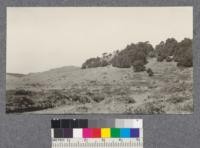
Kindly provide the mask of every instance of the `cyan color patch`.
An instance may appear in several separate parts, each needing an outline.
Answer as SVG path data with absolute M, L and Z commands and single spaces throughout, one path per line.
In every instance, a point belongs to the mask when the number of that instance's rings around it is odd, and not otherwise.
M 120 131 L 120 137 L 123 138 L 130 138 L 130 128 L 121 128 Z

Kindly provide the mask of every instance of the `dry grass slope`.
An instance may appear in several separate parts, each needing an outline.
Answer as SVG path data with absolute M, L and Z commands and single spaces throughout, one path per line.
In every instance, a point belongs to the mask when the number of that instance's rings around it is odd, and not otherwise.
M 177 113 L 192 113 L 193 109 L 192 84 L 193 78 L 192 68 L 177 68 L 176 63 L 172 62 L 157 62 L 155 58 L 149 60 L 149 62 L 145 67 L 153 69 L 154 75 L 150 78 L 146 72 L 135 73 L 131 68 L 116 68 L 111 66 L 87 69 L 81 69 L 77 67 L 64 67 L 40 73 L 31 74 L 21 77 L 7 76 L 7 112 L 23 112 L 46 113 L 110 113 L 143 114 L 157 114 L 168 113 L 172 114 Z

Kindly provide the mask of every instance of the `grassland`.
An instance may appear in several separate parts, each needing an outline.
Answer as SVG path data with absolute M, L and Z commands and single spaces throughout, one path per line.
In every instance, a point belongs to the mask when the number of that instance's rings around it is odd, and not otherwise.
M 150 59 L 146 67 L 150 67 L 155 74 L 150 78 L 146 72 L 134 72 L 132 68 L 118 68 L 110 66 L 86 69 L 82 69 L 72 66 L 55 69 L 40 73 L 34 73 L 19 77 L 11 74 L 7 74 L 6 87 L 7 92 L 6 95 L 7 99 L 6 110 L 9 113 L 23 112 L 34 113 L 63 113 L 68 114 L 79 113 L 77 114 L 94 113 L 143 114 L 188 114 L 193 112 L 193 97 L 192 93 L 193 75 L 193 68 L 178 68 L 175 62 L 157 62 L 155 58 Z

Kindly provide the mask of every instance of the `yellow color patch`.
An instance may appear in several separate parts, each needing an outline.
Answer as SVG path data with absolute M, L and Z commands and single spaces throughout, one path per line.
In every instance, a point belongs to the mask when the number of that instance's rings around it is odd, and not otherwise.
M 101 138 L 110 138 L 111 136 L 110 132 L 110 128 L 101 128 Z

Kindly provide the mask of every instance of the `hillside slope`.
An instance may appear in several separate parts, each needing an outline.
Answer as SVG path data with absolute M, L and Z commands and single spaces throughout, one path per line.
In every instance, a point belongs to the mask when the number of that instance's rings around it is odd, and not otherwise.
M 177 68 L 176 63 L 172 62 L 157 62 L 155 58 L 150 60 L 146 67 L 151 67 L 154 73 L 154 77 L 149 77 L 146 72 L 141 72 L 137 73 L 133 72 L 132 68 L 116 68 L 111 66 L 85 69 L 81 69 L 78 67 L 63 67 L 40 73 L 31 74 L 21 77 L 19 77 L 13 81 L 13 79 L 7 76 L 7 112 L 23 112 L 18 108 L 22 108 L 26 111 L 35 111 L 35 113 L 122 113 L 149 114 L 172 113 L 191 113 L 193 110 L 192 83 L 193 78 L 192 77 L 192 68 Z M 23 92 L 16 93 L 20 90 L 26 90 Z

